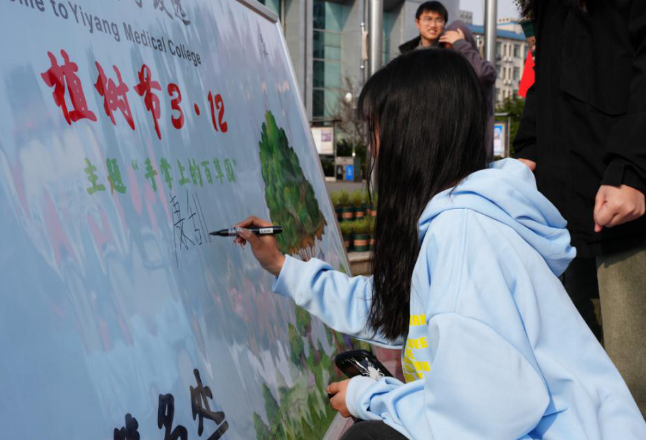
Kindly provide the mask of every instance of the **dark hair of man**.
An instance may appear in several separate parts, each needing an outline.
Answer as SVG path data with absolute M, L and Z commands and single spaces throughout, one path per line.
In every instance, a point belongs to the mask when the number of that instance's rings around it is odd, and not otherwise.
M 408 334 L 412 274 L 420 249 L 418 222 L 424 209 L 432 198 L 440 192 L 454 186 L 471 173 L 486 167 L 485 139 L 487 115 L 485 98 L 476 74 L 467 60 L 457 52 L 438 49 L 426 49 L 405 54 L 395 59 L 372 76 L 365 85 L 358 100 L 358 116 L 367 122 L 373 150 L 377 135 L 379 141 L 376 156 L 376 186 L 379 198 L 375 232 L 375 248 L 373 252 L 373 296 L 368 322 L 372 329 L 391 339 Z
M 428 1 L 421 4 L 418 8 L 416 12 L 415 18 L 419 19 L 421 15 L 425 12 L 435 12 L 443 16 L 445 22 L 448 22 L 448 12 L 444 5 L 438 1 Z

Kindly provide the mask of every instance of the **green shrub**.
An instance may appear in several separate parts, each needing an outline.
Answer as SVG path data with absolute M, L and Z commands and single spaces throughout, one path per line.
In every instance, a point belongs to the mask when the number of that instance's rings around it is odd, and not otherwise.
M 369 192 L 366 190 L 365 190 L 361 193 L 363 194 L 363 198 L 364 204 L 369 207 L 371 202 Z
M 352 193 L 351 197 L 351 201 L 352 205 L 356 208 L 358 208 L 362 206 L 364 202 L 364 198 L 363 193 L 361 190 L 357 190 Z
M 368 223 L 366 219 L 360 219 L 362 220 L 357 220 L 352 223 L 354 223 L 353 228 L 353 232 L 356 234 L 367 234 L 368 232 Z
M 352 234 L 354 226 L 354 222 L 340 222 L 340 227 L 342 235 L 347 236 L 351 234 Z
M 339 191 L 334 191 L 330 194 L 333 206 L 336 208 L 341 206 L 341 192 Z
M 340 192 L 340 206 L 345 207 L 349 206 L 350 204 L 350 196 L 347 190 L 346 191 L 345 189 Z
M 374 217 L 371 216 L 366 218 L 367 228 L 367 233 L 372 234 L 374 234 L 375 230 L 375 217 Z

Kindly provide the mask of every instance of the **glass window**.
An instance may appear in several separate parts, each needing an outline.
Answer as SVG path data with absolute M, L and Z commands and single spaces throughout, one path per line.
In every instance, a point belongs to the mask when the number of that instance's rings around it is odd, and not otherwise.
M 513 79 L 515 80 L 519 80 L 520 78 L 520 68 L 518 67 L 514 67 L 513 70 Z
M 520 44 L 515 44 L 514 47 L 514 57 L 519 58 L 521 57 L 521 49 Z
M 383 59 L 382 61 L 384 65 L 388 63 L 390 59 L 390 53 L 391 35 L 396 19 L 396 15 L 392 12 L 383 12 Z
M 313 92 L 313 116 L 319 118 L 331 118 L 336 114 L 339 101 L 341 97 L 341 92 L 337 90 L 328 90 L 315 88 Z
M 341 60 L 341 42 L 342 38 L 340 33 L 330 32 L 315 30 L 313 33 L 313 59 Z
M 313 28 L 323 30 L 341 32 L 344 26 L 346 18 L 346 13 L 344 5 L 340 4 L 316 0 L 313 6 Z
M 342 33 L 347 17 L 347 7 L 341 4 L 315 0 L 314 4 L 313 43 L 313 117 L 317 119 L 327 119 L 333 117 L 338 112 L 339 100 L 342 94 L 342 71 L 341 67 L 342 55 Z
M 320 60 L 313 60 L 313 87 L 330 88 L 340 89 L 342 87 L 341 80 L 341 62 L 332 62 Z
M 281 15 L 281 0 L 258 0 L 260 3 L 266 6 L 280 17 Z

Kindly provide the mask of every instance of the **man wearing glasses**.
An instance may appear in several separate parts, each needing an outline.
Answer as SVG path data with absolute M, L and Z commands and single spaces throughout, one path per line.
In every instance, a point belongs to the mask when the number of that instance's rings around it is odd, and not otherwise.
M 416 49 L 432 47 L 436 47 L 439 43 L 439 39 L 443 32 L 445 24 L 448 22 L 448 13 L 446 8 L 439 1 L 429 1 L 421 4 L 417 10 L 415 17 L 416 25 L 420 33 L 419 36 L 399 46 L 399 50 L 403 54 Z

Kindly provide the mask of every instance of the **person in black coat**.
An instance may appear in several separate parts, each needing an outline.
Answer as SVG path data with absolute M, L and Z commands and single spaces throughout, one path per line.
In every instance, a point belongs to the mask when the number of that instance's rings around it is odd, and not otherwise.
M 605 347 L 633 393 L 642 412 L 646 414 L 646 297 L 646 224 L 644 195 L 646 191 L 646 0 L 527 0 L 525 12 L 532 15 L 537 38 L 536 59 L 536 82 L 528 93 L 525 109 L 514 145 L 517 157 L 534 170 L 539 188 L 556 206 L 566 219 L 578 256 L 596 262 L 601 302 Z

